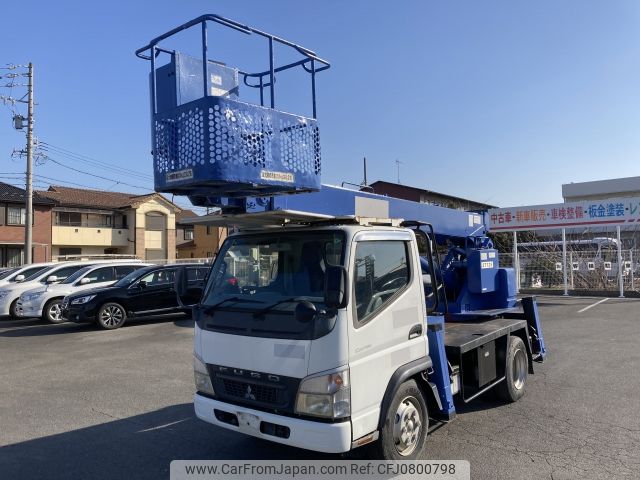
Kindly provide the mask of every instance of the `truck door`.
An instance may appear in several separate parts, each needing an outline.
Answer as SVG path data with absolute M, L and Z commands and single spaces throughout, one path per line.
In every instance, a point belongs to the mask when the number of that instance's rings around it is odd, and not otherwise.
M 413 232 L 363 232 L 355 236 L 351 252 L 351 309 L 352 321 L 350 326 L 349 349 L 353 434 L 354 440 L 376 430 L 380 413 L 380 405 L 391 376 L 399 367 L 427 355 L 427 346 L 424 323 L 425 311 L 421 272 Z

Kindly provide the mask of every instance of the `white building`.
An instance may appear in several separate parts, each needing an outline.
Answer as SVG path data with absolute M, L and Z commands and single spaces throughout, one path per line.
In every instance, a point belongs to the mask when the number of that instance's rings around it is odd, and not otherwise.
M 562 195 L 565 202 L 570 202 L 588 200 L 595 200 L 624 197 L 640 197 L 640 176 L 631 177 L 564 184 L 562 186 Z

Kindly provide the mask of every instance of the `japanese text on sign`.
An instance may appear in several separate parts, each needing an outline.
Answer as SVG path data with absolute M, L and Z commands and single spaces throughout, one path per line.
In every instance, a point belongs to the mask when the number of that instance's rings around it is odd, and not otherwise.
M 508 231 L 532 229 L 555 228 L 589 225 L 620 225 L 636 223 L 640 223 L 640 198 L 635 197 L 593 201 L 589 201 L 521 207 L 490 209 L 488 213 L 489 231 Z

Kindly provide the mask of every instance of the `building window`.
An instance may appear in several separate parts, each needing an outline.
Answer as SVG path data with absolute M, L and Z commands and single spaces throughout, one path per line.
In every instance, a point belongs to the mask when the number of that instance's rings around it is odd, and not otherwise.
M 213 232 L 215 227 L 208 225 L 206 227 L 206 233 L 207 235 L 211 235 Z
M 55 226 L 62 226 L 86 227 L 105 228 L 111 228 L 113 224 L 113 216 L 109 214 L 101 214 L 73 212 L 56 212 L 55 219 Z
M 56 212 L 56 225 L 61 226 L 82 226 L 82 214 L 77 212 Z
M 194 238 L 194 231 L 191 227 L 191 229 L 185 229 L 184 232 L 184 240 L 193 240 Z
M 67 256 L 80 255 L 82 250 L 81 248 L 77 247 L 60 247 L 59 250 L 59 256 Z
M 23 264 L 23 248 L 6 248 L 6 267 L 17 267 Z
M 25 213 L 26 211 L 24 207 L 8 206 L 7 211 L 7 225 L 25 225 Z
M 213 252 L 206 252 L 206 257 L 209 258 L 213 258 L 214 255 Z

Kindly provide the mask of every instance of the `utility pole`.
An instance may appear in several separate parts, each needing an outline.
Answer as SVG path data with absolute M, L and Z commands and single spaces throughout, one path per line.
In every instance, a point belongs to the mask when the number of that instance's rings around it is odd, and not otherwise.
M 400 184 L 401 184 L 400 179 L 400 165 L 403 163 L 398 159 L 395 160 L 395 161 L 397 168 L 397 183 Z
M 33 63 L 28 63 L 28 91 L 27 140 L 27 155 L 26 178 L 25 232 L 24 264 L 32 264 L 32 245 L 33 221 L 32 217 L 33 207 L 32 166 L 33 162 L 33 136 L 34 114 L 34 101 L 33 94 L 34 88 Z

